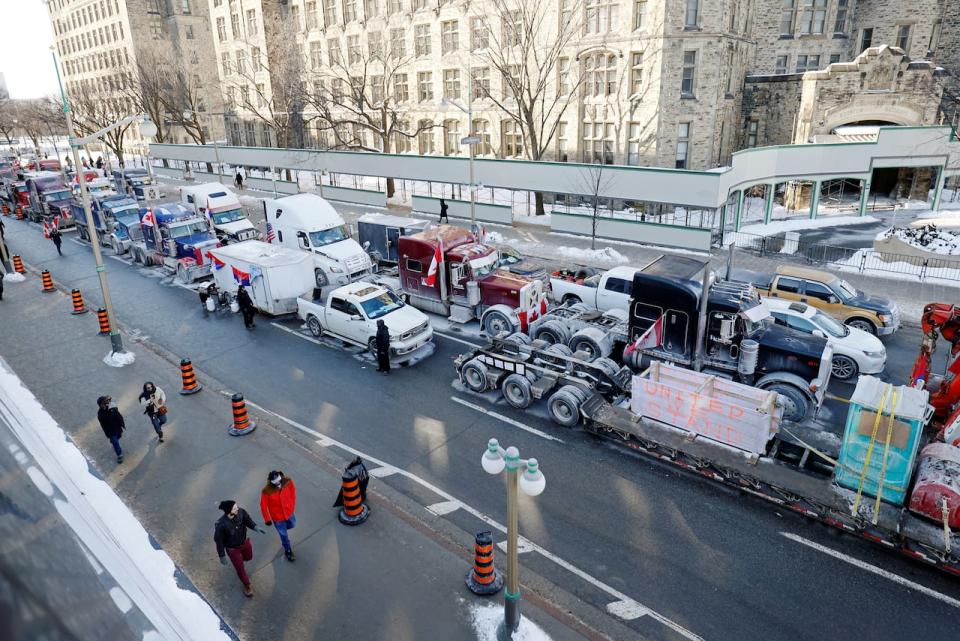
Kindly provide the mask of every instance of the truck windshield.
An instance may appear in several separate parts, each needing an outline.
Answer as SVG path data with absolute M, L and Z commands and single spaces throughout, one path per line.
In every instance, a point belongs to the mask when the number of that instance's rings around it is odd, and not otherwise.
M 392 292 L 385 290 L 379 295 L 375 297 L 361 302 L 360 304 L 369 319 L 376 319 L 403 307 L 404 303 Z
M 212 214 L 213 220 L 215 224 L 223 224 L 242 220 L 246 217 L 241 209 L 234 209 Z
M 170 228 L 170 236 L 175 239 L 181 238 L 197 234 L 202 234 L 207 232 L 207 227 L 202 221 L 196 221 L 191 223 L 177 226 Z
M 844 325 L 822 312 L 818 311 L 813 317 L 813 322 L 826 333 L 835 338 L 841 338 L 849 335 L 849 329 Z
M 47 200 L 54 201 L 71 199 L 71 192 L 67 190 L 58 191 L 54 191 L 45 193 L 44 196 Z
M 310 232 L 309 235 L 311 246 L 316 247 L 321 247 L 345 240 L 349 237 L 346 227 L 342 225 L 325 230 Z
M 494 252 L 486 256 L 469 261 L 474 278 L 479 278 L 490 274 L 496 267 L 498 260 L 497 256 Z
M 835 288 L 841 299 L 844 303 L 847 303 L 859 295 L 859 291 L 845 280 L 840 280 L 838 286 Z

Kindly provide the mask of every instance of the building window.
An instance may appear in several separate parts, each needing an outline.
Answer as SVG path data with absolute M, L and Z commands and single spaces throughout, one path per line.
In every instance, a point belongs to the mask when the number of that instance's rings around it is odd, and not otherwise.
M 473 80 L 473 99 L 482 99 L 488 97 L 490 93 L 490 70 L 486 67 L 476 68 L 472 70 Z
M 265 98 L 265 85 L 262 83 L 256 83 L 255 87 L 257 95 L 257 106 L 261 108 L 266 107 Z
M 370 76 L 370 89 L 371 103 L 375 106 L 379 105 L 384 101 L 385 95 L 385 79 L 383 75 L 378 74 Z
M 632 26 L 633 30 L 639 30 L 644 28 L 646 22 L 647 0 L 634 0 L 633 5 L 633 15 Z
M 411 0 L 411 6 L 414 11 L 425 10 L 427 7 L 427 0 Z
M 397 59 L 405 57 L 405 30 L 402 28 L 395 28 L 390 30 L 390 46 L 391 56 L 395 59 Z
M 909 50 L 911 27 L 910 25 L 899 25 L 897 32 L 897 42 L 896 46 L 905 51 Z
M 443 93 L 445 97 L 455 99 L 460 99 L 461 95 L 460 90 L 460 73 L 459 69 L 448 69 L 443 71 Z
M 225 19 L 222 17 L 218 17 L 216 20 L 218 39 L 221 43 L 227 40 L 226 32 Z
M 490 125 L 488 121 L 483 119 L 476 119 L 472 121 L 472 136 L 479 138 L 481 141 L 474 146 L 475 155 L 480 156 L 488 156 L 493 154 L 492 149 L 490 129 Z
M 458 23 L 455 19 L 450 21 L 445 21 L 441 23 L 441 48 L 442 54 L 448 54 L 457 51 L 458 47 Z
M 426 71 L 428 72 L 418 72 L 417 77 L 418 101 L 421 102 L 431 102 L 434 98 L 432 83 L 432 72 Z
M 699 0 L 685 0 L 685 19 L 684 26 L 688 29 L 694 29 L 698 27 L 699 23 Z
M 337 66 L 341 64 L 341 58 L 339 44 L 339 40 L 335 38 L 327 40 L 328 58 L 328 64 L 331 66 Z
M 393 141 L 395 153 L 408 153 L 411 149 L 410 137 L 402 133 L 409 129 L 409 123 L 405 121 L 398 121 L 397 126 L 394 132 Z M 419 262 L 417 262 L 417 269 L 419 272 Z M 408 267 L 410 266 L 408 262 Z
M 569 77 L 570 69 L 570 58 L 562 57 L 557 59 L 558 79 L 558 95 L 563 96 L 569 95 L 571 90 Z
M 365 18 L 368 19 L 376 17 L 380 14 L 380 4 L 378 0 L 365 0 L 364 5 L 364 10 Z
M 323 0 L 323 15 L 324 23 L 327 27 L 336 25 L 336 0 Z M 316 11 L 314 5 L 314 25 L 316 28 Z
M 942 21 L 938 20 L 934 22 L 928 45 L 927 58 L 933 58 L 937 49 L 942 29 Z
M 246 74 L 246 51 L 242 50 L 237 50 L 235 56 L 236 54 L 236 69 L 238 74 Z
M 233 38 L 238 38 L 242 37 L 241 27 L 240 22 L 240 18 L 239 14 L 235 13 L 231 13 L 231 26 L 232 34 Z
M 311 67 L 314 69 L 319 69 L 322 65 L 322 51 L 321 42 L 315 41 L 310 43 L 309 54 Z
M 801 22 L 801 34 L 823 34 L 825 26 L 827 0 L 803 0 L 803 12 Z
M 357 18 L 357 13 L 356 0 L 343 0 L 343 11 L 344 23 L 354 22 Z
M 347 38 L 348 60 L 351 65 L 360 63 L 362 59 L 362 53 L 359 35 L 349 35 Z
M 256 138 L 255 123 L 251 121 L 245 122 L 245 132 L 247 144 L 251 146 L 256 146 L 257 143 Z
M 253 46 L 250 51 L 251 63 L 251 69 L 254 74 L 262 69 L 261 62 L 261 56 L 259 48 Z
M 837 11 L 834 28 L 834 34 L 845 34 L 847 26 L 848 6 L 848 0 L 838 0 L 837 7 Z
M 225 75 L 229 75 L 231 72 L 231 66 L 232 68 L 229 52 L 224 50 L 221 54 L 221 64 Z
M 678 123 L 675 167 L 679 169 L 683 169 L 687 167 L 690 136 L 691 122 Z
M 430 24 L 421 24 L 414 27 L 415 45 L 415 56 L 420 57 L 429 56 L 431 52 L 430 31 Z
M 187 25 L 185 30 L 186 38 L 187 39 L 191 40 L 195 38 L 194 29 L 193 30 L 193 25 Z
M 588 56 L 584 63 L 584 95 L 595 97 L 610 96 L 616 94 L 617 82 L 617 64 L 615 55 L 601 52 Z
M 829 58 L 829 60 L 828 64 L 840 63 L 841 55 L 839 54 L 831 54 Z
M 518 157 L 522 155 L 523 151 L 523 145 L 522 132 L 518 124 L 512 120 L 504 120 L 502 123 L 502 152 L 504 157 Z
M 796 72 L 798 73 L 802 73 L 806 71 L 811 71 L 818 70 L 820 66 L 820 55 L 797 55 Z
M 258 32 L 256 16 L 256 9 L 251 9 L 246 11 L 247 33 L 248 36 L 252 36 L 257 35 Z
M 435 152 L 434 143 L 434 138 L 432 126 L 432 122 L 428 120 L 420 120 L 418 128 L 420 129 L 418 136 L 418 144 L 420 154 L 432 154 Z
M 394 78 L 394 99 L 398 102 L 405 102 L 409 101 L 409 91 L 407 74 L 397 74 Z
M 502 78 L 502 93 L 504 99 L 515 97 L 518 92 L 522 90 L 521 70 L 520 65 L 514 65 L 512 64 L 507 66 Z
M 607 33 L 618 27 L 617 20 L 619 5 L 619 0 L 585 0 L 584 9 L 584 25 L 583 30 L 585 34 L 600 34 Z
M 567 162 L 569 157 L 569 140 L 568 123 L 560 121 L 562 122 L 558 122 L 557 133 L 557 159 L 562 162 Z
M 860 52 L 864 51 L 872 46 L 873 28 L 863 28 L 861 34 L 861 43 Z
M 631 58 L 630 85 L 631 95 L 638 95 L 642 92 L 643 86 L 643 52 L 633 52 Z
M 394 14 L 399 13 L 403 11 L 403 0 L 388 0 L 388 10 L 390 14 Z
M 379 59 L 383 57 L 383 32 L 379 31 L 370 31 L 368 34 L 368 52 L 371 59 Z
M 696 59 L 697 55 L 696 51 L 685 51 L 683 55 L 683 59 L 681 83 L 681 97 L 694 97 L 695 93 L 696 71 Z
M 758 122 L 753 120 L 748 123 L 747 131 L 746 148 L 752 148 L 756 147 L 757 141 L 758 126 Z
M 507 47 L 517 46 L 521 44 L 524 31 L 524 25 L 521 11 L 517 10 L 503 13 L 501 26 L 502 32 L 502 38 L 501 40 L 502 46 Z
M 151 16 L 150 25 L 150 29 L 153 39 L 159 39 L 162 37 L 162 33 L 163 29 L 161 20 L 159 16 L 153 15 L 155 16 Z
M 473 17 L 471 20 L 471 50 L 479 50 L 489 48 L 489 33 L 484 18 L 480 17 Z
M 784 74 L 788 73 L 788 65 L 789 61 L 787 55 L 777 56 L 775 63 L 775 67 L 774 74 Z
M 443 122 L 444 134 L 444 155 L 448 156 L 453 155 L 458 155 L 460 148 L 460 124 L 458 120 L 447 120 Z
M 613 123 L 596 122 L 584 121 L 583 125 L 582 148 L 583 162 L 606 164 L 612 164 L 614 160 L 615 131 Z
M 796 8 L 796 0 L 783 0 L 782 5 L 780 27 L 780 32 L 781 36 L 792 36 L 795 30 Z

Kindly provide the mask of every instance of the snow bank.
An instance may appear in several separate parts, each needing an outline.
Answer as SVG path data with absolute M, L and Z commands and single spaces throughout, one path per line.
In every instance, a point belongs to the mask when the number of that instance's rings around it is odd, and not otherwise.
M 5 274 L 3 278 L 4 282 L 10 282 L 14 283 L 23 282 L 26 280 L 25 275 L 14 272 L 10 272 Z
M 876 236 L 876 240 L 883 240 L 892 236 L 906 244 L 934 254 L 947 255 L 960 255 L 960 234 L 941 229 L 934 224 L 928 223 L 919 227 L 897 228 L 885 230 Z
M 575 261 L 588 263 L 593 262 L 600 262 L 620 264 L 624 264 L 629 263 L 629 259 L 611 247 L 605 247 L 601 249 L 590 250 L 573 247 L 560 246 L 555 248 L 555 251 L 564 258 Z
M 882 262 L 883 268 L 879 269 L 872 266 L 880 260 L 873 249 L 860 249 L 848 258 L 831 264 L 840 271 L 860 273 L 898 280 L 919 282 L 922 273 L 924 281 L 936 280 L 940 283 L 960 288 L 960 268 L 944 267 L 924 267 L 919 264 L 904 262 Z
M 504 611 L 501 606 L 478 604 L 471 604 L 470 609 L 471 623 L 477 636 L 478 641 L 498 641 L 496 632 L 504 617 Z M 528 618 L 521 616 L 518 629 L 512 636 L 513 641 L 551 641 L 550 637 L 540 628 Z
M 789 231 L 807 230 L 841 226 L 868 224 L 879 222 L 876 218 L 869 216 L 833 216 L 831 217 L 813 219 L 803 218 L 775 221 L 770 223 L 750 225 L 741 227 L 740 233 L 761 236 L 772 236 Z M 736 231 L 725 235 L 724 246 L 731 244 L 736 238 Z
M 135 363 L 135 357 L 134 353 L 130 351 L 116 352 L 111 351 L 104 357 L 103 362 L 112 367 L 121 367 Z
M 0 358 L 0 411 L 23 446 L 37 462 L 45 479 L 37 488 L 50 495 L 57 510 L 83 542 L 97 562 L 105 568 L 156 628 L 159 638 L 169 641 L 229 641 L 231 637 L 221 629 L 221 620 L 199 594 L 179 587 L 176 567 L 165 551 L 155 548 L 142 525 L 106 482 L 92 474 L 89 462 L 6 363 Z

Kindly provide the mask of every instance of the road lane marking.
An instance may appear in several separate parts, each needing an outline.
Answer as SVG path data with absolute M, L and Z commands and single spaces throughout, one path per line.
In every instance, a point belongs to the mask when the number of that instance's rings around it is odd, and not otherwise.
M 455 341 L 468 346 L 480 349 L 481 345 L 473 343 L 457 337 L 446 334 L 440 332 L 435 330 L 433 335 L 439 336 L 445 338 L 449 340 Z
M 521 554 L 534 551 L 533 543 L 524 537 L 518 535 L 518 554 Z M 504 540 L 497 543 L 498 548 L 505 553 L 507 553 L 508 545 L 508 541 Z
M 384 478 L 392 475 L 397 473 L 399 471 L 397 469 L 391 466 L 384 466 L 373 469 L 369 471 L 369 475 L 378 478 Z
M 127 260 L 126 260 L 119 256 L 110 254 L 108 257 L 109 258 L 116 260 L 124 264 L 130 266 L 128 265 L 134 264 L 133 263 Z
M 701 637 L 651 609 L 643 606 L 620 591 L 535 543 L 530 542 L 532 550 L 551 561 L 556 565 L 614 598 L 618 602 L 636 603 L 641 607 L 646 608 L 644 614 L 656 620 L 690 641 L 705 641 Z M 353 455 L 363 458 L 370 462 L 380 466 L 395 467 L 371 455 L 324 435 L 293 420 L 270 410 L 246 398 L 246 404 L 264 413 L 268 414 L 309 435 L 316 439 L 322 439 Z M 397 466 L 398 474 L 415 482 L 449 502 L 456 502 L 463 510 L 504 534 L 508 531 L 506 526 L 480 511 L 461 501 L 452 495 L 422 478 Z M 232 396 L 232 392 L 222 391 L 225 396 Z
M 88 245 L 87 244 L 74 237 L 72 237 L 68 239 L 70 240 L 70 241 L 75 243 L 78 245 L 86 247 Z
M 459 404 L 479 412 L 523 430 L 547 440 L 554 441 L 562 444 L 564 441 L 551 435 L 532 427 L 526 425 L 510 418 L 459 398 L 451 396 L 451 400 Z
M 956 608 L 960 608 L 960 601 L 945 595 L 932 589 L 914 582 L 888 571 L 807 539 L 795 534 L 787 532 L 779 532 L 782 536 L 866 571 L 887 579 L 904 587 L 914 590 L 950 605 Z
M 313 337 L 306 335 L 299 331 L 287 327 L 277 322 L 272 322 L 269 324 L 281 330 L 291 334 L 299 338 L 321 346 L 325 346 L 323 342 Z
M 438 516 L 444 516 L 461 508 L 462 504 L 458 501 L 442 501 L 426 506 L 425 506 L 428 511 Z
M 631 599 L 617 601 L 607 604 L 606 608 L 608 612 L 620 618 L 628 621 L 636 619 L 649 614 L 648 608 Z

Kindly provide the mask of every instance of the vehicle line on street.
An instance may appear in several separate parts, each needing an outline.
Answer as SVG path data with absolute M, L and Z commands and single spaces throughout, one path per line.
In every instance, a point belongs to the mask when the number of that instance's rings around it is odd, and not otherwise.
M 304 334 L 294 329 L 285 326 L 277 322 L 271 321 L 269 324 L 283 331 L 302 339 L 321 346 L 325 346 L 323 342 L 313 337 Z
M 955 608 L 960 609 L 960 601 L 927 587 L 909 580 L 896 574 L 850 556 L 795 534 L 781 531 L 780 534 L 786 538 L 863 570 L 889 580 L 897 584 L 941 601 Z
M 493 411 L 487 409 L 454 396 L 449 397 L 454 402 L 491 417 L 518 428 L 544 439 L 557 442 L 563 444 L 564 441 L 549 434 Z
M 530 550 L 538 553 L 558 566 L 616 599 L 606 605 L 607 612 L 620 619 L 627 621 L 648 616 L 664 625 L 689 641 L 704 641 L 704 639 L 677 623 L 630 597 L 576 566 L 530 540 Z M 443 498 L 448 507 L 457 507 L 503 533 L 507 532 L 506 526 L 479 510 L 462 501 L 428 481 L 405 469 L 395 466 L 369 454 L 314 430 L 300 423 L 275 412 L 247 398 L 246 404 L 281 421 L 321 442 L 326 446 L 335 446 L 344 451 L 364 459 L 381 467 L 394 468 L 398 474 L 418 484 Z M 230 396 L 233 392 L 221 391 L 226 396 Z M 441 511 L 449 513 L 457 510 L 450 509 Z M 430 513 L 437 514 L 425 506 Z M 433 507 L 440 506 L 435 503 Z

